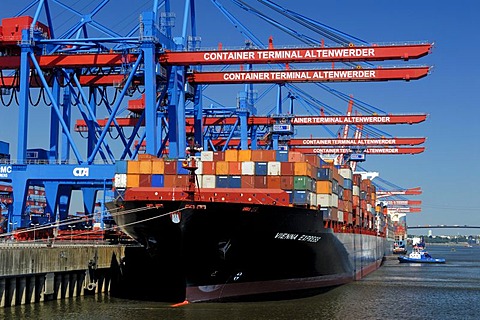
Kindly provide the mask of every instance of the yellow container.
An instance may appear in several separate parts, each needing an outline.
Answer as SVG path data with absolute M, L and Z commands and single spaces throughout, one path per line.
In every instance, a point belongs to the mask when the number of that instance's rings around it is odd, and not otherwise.
M 321 194 L 332 194 L 332 182 L 330 181 L 316 181 L 316 193 Z
M 216 163 L 216 175 L 228 175 L 229 169 L 228 162 L 224 161 L 219 161 L 217 162 Z
M 130 174 L 140 174 L 140 166 L 139 161 L 133 160 L 129 160 L 127 163 L 127 173 Z
M 152 161 L 150 160 L 140 160 L 139 163 L 140 163 L 139 166 L 140 174 L 152 174 Z
M 164 174 L 164 161 L 160 159 L 157 159 L 152 161 L 152 174 Z
M 230 150 L 230 149 L 225 151 L 225 161 L 230 162 L 234 162 L 238 161 L 238 150 Z
M 251 161 L 251 150 L 238 150 L 238 161 L 242 162 L 245 161 Z
M 127 188 L 135 187 L 139 187 L 140 177 L 140 175 L 138 174 L 129 174 L 131 173 L 127 174 Z
M 298 162 L 294 163 L 294 175 L 297 176 L 306 176 L 311 177 L 312 173 L 312 166 L 310 163 L 304 162 Z

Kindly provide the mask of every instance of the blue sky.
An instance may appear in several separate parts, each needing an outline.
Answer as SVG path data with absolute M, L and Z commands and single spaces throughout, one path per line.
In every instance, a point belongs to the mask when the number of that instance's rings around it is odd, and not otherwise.
M 432 73 L 425 78 L 411 82 L 353 83 L 333 83 L 328 86 L 386 112 L 397 114 L 425 113 L 429 115 L 426 122 L 415 125 L 382 126 L 377 128 L 392 136 L 401 137 L 427 137 L 425 153 L 415 155 L 370 155 L 362 166 L 367 170 L 380 172 L 382 178 L 396 185 L 406 188 L 421 186 L 423 195 L 409 198 L 422 201 L 422 212 L 408 215 L 408 225 L 441 224 L 461 224 L 480 225 L 480 186 L 480 170 L 477 163 L 480 158 L 480 135 L 477 124 L 479 116 L 477 91 L 480 87 L 478 60 L 477 56 L 480 51 L 480 25 L 477 15 L 480 10 L 480 4 L 475 0 L 445 1 L 428 0 L 420 1 L 408 0 L 399 2 L 367 0 L 323 1 L 306 0 L 288 1 L 276 1 L 283 6 L 329 26 L 371 43 L 380 43 L 428 41 L 435 43 L 432 54 L 421 59 L 408 61 L 407 65 L 433 65 Z M 244 38 L 208 0 L 197 1 L 197 23 L 198 33 L 202 38 L 202 47 L 216 47 L 220 41 L 224 47 L 241 47 L 244 43 Z M 97 16 L 97 20 L 124 35 L 138 22 L 138 13 L 151 7 L 152 1 L 137 1 L 114 0 Z M 266 43 L 269 36 L 273 36 L 276 46 L 302 46 L 299 41 L 264 23 L 255 17 L 233 6 L 230 0 L 221 0 L 222 4 L 234 13 L 260 39 Z M 45 122 L 31 127 L 29 147 L 48 148 L 48 107 L 32 108 L 30 118 Z M 4 120 L 0 132 L 0 140 L 10 142 L 11 151 L 16 155 L 15 142 L 17 138 L 16 124 L 17 112 L 14 107 L 0 106 L 0 117 Z M 224 106 L 235 106 L 237 93 L 243 87 L 222 85 L 209 88 L 206 93 Z M 345 103 L 310 85 L 305 87 L 315 97 L 344 112 L 347 107 Z M 31 1 L 2 1 L 1 19 L 15 14 Z M 71 25 L 73 18 L 58 11 L 54 16 L 54 23 L 62 30 Z M 172 5 L 177 17 L 174 35 L 181 34 L 183 10 L 180 5 L 184 1 L 172 1 L 177 3 Z M 93 8 L 92 1 L 64 1 L 85 14 Z M 273 107 L 275 102 L 273 98 L 258 104 L 259 112 L 265 112 Z M 282 21 L 280 17 L 253 1 L 247 1 L 277 21 Z M 314 135 L 320 137 L 327 137 L 327 131 L 315 128 Z M 391 61 L 387 65 L 397 65 L 406 63 Z M 258 86 L 259 93 L 265 90 L 265 86 Z

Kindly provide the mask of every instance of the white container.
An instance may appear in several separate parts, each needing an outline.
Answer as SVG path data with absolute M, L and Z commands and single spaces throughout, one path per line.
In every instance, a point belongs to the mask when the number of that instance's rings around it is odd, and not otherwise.
M 277 161 L 271 161 L 273 162 L 268 162 L 267 167 L 267 175 L 272 176 L 280 176 L 281 167 L 281 163 Z
M 216 176 L 214 175 L 203 175 L 202 178 L 202 188 L 215 188 L 216 186 Z
M 328 207 L 333 207 L 333 195 L 331 194 L 316 194 L 317 204 L 318 206 L 325 207 L 330 208 Z
M 353 195 L 358 196 L 360 195 L 360 187 L 355 185 L 353 187 Z
M 337 208 L 338 208 L 339 198 L 337 194 L 332 194 L 332 207 Z
M 340 168 L 339 170 L 338 168 L 338 173 L 344 178 L 351 180 L 353 179 L 353 173 L 351 169 L 352 168 Z
M 201 154 L 201 161 L 213 161 L 213 151 L 202 151 Z
M 343 222 L 344 222 L 344 212 L 342 211 L 338 211 L 338 220 L 336 221 Z
M 255 173 L 255 163 L 252 161 L 245 161 L 241 163 L 242 175 L 254 175 Z
M 115 174 L 114 181 L 114 187 L 117 189 L 125 189 L 127 186 L 127 174 Z

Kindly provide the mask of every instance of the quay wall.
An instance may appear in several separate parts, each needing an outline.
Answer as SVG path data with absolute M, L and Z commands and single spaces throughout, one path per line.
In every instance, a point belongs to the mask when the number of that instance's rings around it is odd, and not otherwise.
M 110 291 L 112 282 L 118 273 L 119 267 L 125 254 L 125 245 L 73 244 L 33 244 L 5 243 L 0 245 L 0 307 L 4 307 L 39 302 L 47 300 L 61 299 L 88 294 L 92 294 Z

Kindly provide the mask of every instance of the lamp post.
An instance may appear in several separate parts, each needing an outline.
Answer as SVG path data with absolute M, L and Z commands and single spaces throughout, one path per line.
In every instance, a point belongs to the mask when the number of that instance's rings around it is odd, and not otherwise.
M 9 222 L 10 228 L 9 232 L 11 233 L 10 238 L 11 239 L 13 239 L 13 232 L 15 229 L 15 224 L 16 226 L 17 222 Z
M 85 226 L 87 238 L 87 242 L 89 242 L 89 235 L 90 231 L 92 228 L 92 226 L 86 225 Z
M 36 239 L 36 227 L 40 224 L 38 223 L 36 224 L 32 223 L 31 224 L 33 227 L 33 240 L 35 243 Z
M 74 241 L 73 240 L 73 233 L 72 235 L 73 231 L 72 231 L 74 227 L 74 225 L 68 225 L 68 228 L 70 228 L 70 242 Z

